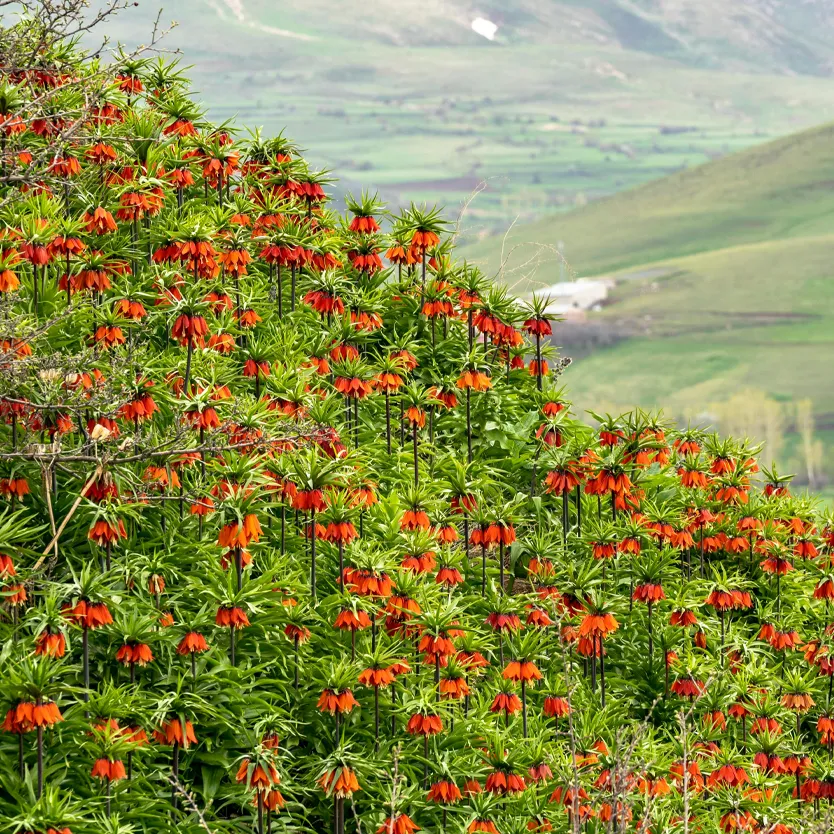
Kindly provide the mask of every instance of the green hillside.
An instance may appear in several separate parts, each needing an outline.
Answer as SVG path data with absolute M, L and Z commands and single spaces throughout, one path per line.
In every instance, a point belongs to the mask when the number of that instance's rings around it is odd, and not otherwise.
M 834 125 L 827 125 L 700 166 L 597 202 L 573 212 L 514 228 L 505 236 L 496 236 L 469 249 L 474 260 L 493 273 L 502 267 L 501 251 L 509 283 L 529 277 L 531 257 L 538 261 L 534 282 L 542 286 L 559 280 L 559 260 L 551 250 L 561 240 L 572 271 L 584 276 L 641 266 L 661 260 L 752 243 L 834 232 Z
M 577 275 L 609 275 L 617 281 L 603 310 L 590 316 L 586 323 L 564 327 L 567 352 L 582 356 L 566 373 L 576 401 L 589 408 L 604 409 L 628 405 L 663 406 L 679 420 L 719 421 L 739 418 L 739 414 L 720 416 L 734 396 L 736 412 L 750 409 L 751 431 L 762 440 L 768 431 L 777 431 L 776 456 L 795 469 L 803 465 L 794 412 L 798 401 L 811 400 L 819 437 L 827 441 L 834 424 L 834 386 L 830 385 L 834 360 L 834 126 L 829 125 L 738 154 L 598 202 L 579 211 L 513 230 L 505 240 L 496 239 L 469 254 L 492 272 L 499 270 L 501 245 L 508 254 L 504 278 L 521 289 L 557 282 L 560 268 L 552 250 L 541 246 L 561 239 L 571 268 Z M 583 331 L 602 327 L 619 334 L 616 344 L 584 356 Z M 756 413 L 765 411 L 778 426 L 755 430 Z M 543 259 L 534 272 L 535 257 Z
M 413 199 L 444 204 L 451 215 L 484 182 L 485 188 L 469 206 L 462 227 L 468 238 L 505 228 L 516 217 L 527 222 L 626 189 L 834 117 L 829 78 L 834 61 L 834 24 L 823 0 L 794 5 L 751 0 L 565 0 L 543 3 L 532 0 L 440 0 L 271 2 L 267 0 L 178 0 L 165 6 L 163 21 L 175 18 L 180 24 L 164 41 L 166 48 L 181 50 L 200 97 L 215 121 L 233 117 L 272 133 L 284 128 L 311 152 L 311 164 L 331 168 L 349 189 L 376 188 L 393 204 Z M 159 3 L 143 0 L 111 23 L 112 39 L 135 42 L 148 37 Z M 499 26 L 493 42 L 471 31 L 471 22 L 481 15 Z

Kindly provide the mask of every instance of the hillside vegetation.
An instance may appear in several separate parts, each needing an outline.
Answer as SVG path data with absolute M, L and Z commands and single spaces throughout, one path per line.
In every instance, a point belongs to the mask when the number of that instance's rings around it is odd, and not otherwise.
M 433 207 L 388 208 L 374 195 L 353 196 L 341 212 L 330 199 L 331 181 L 313 169 L 287 135 L 271 137 L 204 119 L 178 66 L 164 59 L 133 54 L 104 65 L 56 34 L 50 17 L 0 29 L 12 73 L 0 76 L 0 803 L 1 834 L 614 834 L 821 834 L 832 830 L 834 720 L 831 603 L 834 598 L 834 531 L 829 515 L 745 440 L 676 425 L 640 409 L 587 422 L 570 400 L 544 303 L 516 299 L 456 255 L 452 223 Z

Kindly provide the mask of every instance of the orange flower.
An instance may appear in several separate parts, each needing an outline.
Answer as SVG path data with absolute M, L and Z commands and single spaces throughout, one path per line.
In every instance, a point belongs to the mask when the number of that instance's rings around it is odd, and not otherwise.
M 516 535 L 514 527 L 512 523 L 504 522 L 499 522 L 495 523 L 491 523 L 483 535 L 484 542 L 488 547 L 498 544 L 509 546 L 516 541 Z
M 153 731 L 153 735 L 156 741 L 161 744 L 173 745 L 175 743 L 187 748 L 189 744 L 197 744 L 197 739 L 192 724 L 189 720 L 185 720 L 185 730 L 183 727 L 179 718 L 174 718 L 163 722 L 158 729 Z
M 666 598 L 665 593 L 661 585 L 658 584 L 646 583 L 637 586 L 633 593 L 633 600 L 649 604 L 655 603 Z
M 239 783 L 246 783 L 247 787 L 259 791 L 264 791 L 269 790 L 272 786 L 280 783 L 280 779 L 277 771 L 274 766 L 268 765 L 268 772 L 259 764 L 255 765 L 250 771 L 250 760 L 244 759 L 241 763 L 236 775 L 236 781 Z
M 670 625 L 681 627 L 688 627 L 697 624 L 698 621 L 695 613 L 688 609 L 674 610 L 670 616 Z
M 445 566 L 440 568 L 436 576 L 435 580 L 437 584 L 443 585 L 448 588 L 453 587 L 463 582 L 463 576 L 457 568 Z
M 412 427 L 415 426 L 422 429 L 425 425 L 426 419 L 426 413 L 423 409 L 416 407 L 409 407 L 404 414 L 406 420 Z
M 15 707 L 14 722 L 18 726 L 28 729 L 40 727 L 48 727 L 64 720 L 55 702 L 49 700 L 45 703 L 21 702 Z
M 30 488 L 28 482 L 25 478 L 4 478 L 0 480 L 0 495 L 11 498 L 12 497 L 21 500 L 30 493 Z
M 598 637 L 603 638 L 618 629 L 619 624 L 611 613 L 605 613 L 603 614 L 589 614 L 584 617 L 579 629 L 579 637 Z
M 456 384 L 459 389 L 473 389 L 477 391 L 486 391 L 491 387 L 492 383 L 491 379 L 484 373 L 477 371 L 471 371 L 467 370 L 462 373 L 458 379 Z
M 131 642 L 122 645 L 118 650 L 116 654 L 116 660 L 124 665 L 139 664 L 137 665 L 144 666 L 153 661 L 153 655 L 149 646 L 142 643 Z
M 525 779 L 521 776 L 513 773 L 507 773 L 497 769 L 488 775 L 485 785 L 485 790 L 490 793 L 501 796 L 517 794 L 523 792 L 526 787 Z
M 93 778 L 99 778 L 111 782 L 127 778 L 123 763 L 119 760 L 112 760 L 105 758 L 95 760 L 91 774 Z
M 794 693 L 787 693 L 782 696 L 781 703 L 785 708 L 797 713 L 804 713 L 808 711 L 814 706 L 815 702 L 810 694 Z
M 329 689 L 324 689 L 319 698 L 317 704 L 317 708 L 322 712 L 327 712 L 331 714 L 343 714 L 351 712 L 358 704 L 350 689 L 346 689 L 339 692 Z
M 367 628 L 371 626 L 371 622 L 366 612 L 360 609 L 355 612 L 350 609 L 345 609 L 338 614 L 334 624 L 334 628 L 342 630 L 348 630 L 353 632 Z
M 488 616 L 485 622 L 492 627 L 495 631 L 502 632 L 509 632 L 516 631 L 522 628 L 521 620 L 516 613 L 506 613 L 491 612 Z
M 298 490 L 291 500 L 291 505 L 293 509 L 299 510 L 305 512 L 314 511 L 321 512 L 327 508 L 327 504 L 321 489 L 312 489 L 310 490 Z
M 356 232 L 362 234 L 372 234 L 379 231 L 380 227 L 374 217 L 370 215 L 357 215 L 353 217 L 349 226 L 349 231 Z
M 208 346 L 221 354 L 226 355 L 232 353 L 236 347 L 235 339 L 231 334 L 227 333 L 212 334 L 209 339 Z
M 304 627 L 289 622 L 284 629 L 284 635 L 295 641 L 296 640 L 300 643 L 306 641 L 310 636 L 310 630 Z M 287 600 L 282 604 L 291 606 L 297 603 L 293 600 Z
M 120 538 L 127 538 L 126 530 L 123 522 L 120 518 L 113 523 L 103 519 L 98 519 L 88 532 L 88 538 L 103 548 L 108 544 L 116 544 Z
M 91 212 L 88 211 L 84 216 L 84 221 L 86 224 L 86 231 L 99 235 L 105 235 L 115 231 L 118 228 L 112 214 L 106 209 L 100 206 Z
M 176 320 L 171 331 L 171 337 L 183 345 L 187 345 L 189 342 L 200 347 L 204 346 L 204 338 L 208 331 L 208 326 L 204 317 L 200 315 L 181 314 Z
M 247 514 L 244 518 L 242 525 L 236 522 L 224 525 L 218 533 L 218 545 L 230 549 L 235 547 L 246 548 L 250 542 L 259 542 L 262 531 L 257 515 Z
M 96 330 L 94 336 L 95 341 L 102 349 L 106 350 L 125 343 L 126 339 L 121 328 L 117 326 L 100 325 Z
M 387 573 L 378 573 L 364 569 L 356 569 L 348 567 L 344 572 L 344 584 L 347 589 L 361 596 L 376 597 L 387 597 L 391 595 L 393 588 L 392 580 Z
M 532 605 L 528 605 L 529 611 L 528 615 L 526 619 L 526 624 L 542 628 L 550 626 L 553 622 L 547 612 L 542 609 Z
M 112 623 L 113 619 L 108 609 L 106 604 L 102 602 L 94 603 L 84 600 L 79 600 L 74 607 L 68 606 L 64 606 L 64 612 L 68 619 L 85 628 L 92 630 Z
M 201 428 L 207 431 L 217 428 L 221 425 L 219 417 L 215 409 L 211 406 L 207 406 L 201 410 L 193 410 L 185 412 L 185 418 L 191 423 L 194 428 L 199 429 Z
M 356 530 L 352 522 L 348 521 L 342 522 L 330 522 L 325 529 L 324 540 L 339 544 L 348 544 L 356 538 L 357 534 Z
M 560 696 L 548 696 L 545 698 L 543 711 L 546 716 L 560 718 L 571 714 L 571 707 L 567 698 Z
M 569 492 L 579 484 L 579 477 L 570 468 L 559 470 L 553 470 L 548 473 L 544 480 L 545 491 L 551 494 L 564 495 Z
M 449 677 L 441 679 L 439 686 L 440 694 L 451 698 L 460 699 L 465 697 L 470 694 L 470 689 L 464 677 Z
M 693 699 L 702 694 L 705 690 L 705 686 L 702 682 L 688 676 L 677 679 L 671 686 L 671 691 L 682 697 Z
M 354 771 L 346 766 L 325 772 L 318 780 L 318 783 L 324 792 L 333 795 L 341 799 L 350 798 L 353 794 L 361 789 Z
M 216 625 L 224 627 L 229 627 L 242 628 L 250 626 L 249 620 L 244 610 L 236 606 L 234 607 L 220 607 L 217 612 L 215 620 Z
M 509 716 L 522 709 L 522 705 L 518 696 L 513 693 L 505 693 L 499 692 L 494 698 L 489 711 L 493 713 L 503 712 Z
M 0 271 L 0 292 L 9 293 L 16 291 L 20 286 L 20 282 L 16 274 L 10 268 L 2 268 Z
M 376 376 L 374 383 L 378 390 L 391 393 L 395 392 L 400 388 L 403 383 L 403 378 L 398 374 L 390 372 L 382 372 Z
M 358 675 L 358 681 L 361 685 L 382 688 L 387 686 L 394 681 L 395 676 L 388 668 L 366 668 Z
M 432 784 L 427 796 L 428 801 L 443 805 L 449 805 L 454 804 L 461 800 L 462 796 L 461 791 L 454 782 L 443 780 Z
M 376 834 L 412 834 L 417 831 L 422 830 L 405 814 L 400 814 L 396 816 L 387 818 L 381 826 L 377 830 Z
M 151 418 L 158 409 L 158 407 L 152 397 L 146 393 L 140 393 L 132 400 L 122 405 L 119 413 L 125 420 L 141 422 Z
M 40 633 L 36 639 L 35 655 L 59 658 L 65 655 L 66 642 L 65 638 L 62 633 L 52 633 L 47 630 Z
M 336 377 L 334 381 L 334 387 L 344 396 L 357 399 L 361 399 L 369 395 L 374 391 L 371 382 L 355 377 L 350 378 L 342 377 Z
M 427 529 L 431 526 L 429 518 L 426 512 L 420 509 L 409 509 L 404 512 L 400 524 L 402 530 Z
M 542 680 L 543 675 L 533 662 L 524 660 L 518 661 L 513 660 L 509 662 L 503 672 L 504 679 L 517 682 L 522 681 Z
M 417 713 L 410 717 L 406 727 L 407 732 L 412 735 L 420 735 L 427 737 L 439 734 L 442 730 L 442 722 L 440 716 L 436 715 L 424 715 Z
M 455 649 L 453 641 L 443 633 L 439 633 L 436 637 L 430 634 L 423 634 L 419 642 L 418 651 L 445 656 L 449 656 L 455 653 Z
M 224 252 L 219 252 L 216 257 L 217 262 L 224 268 L 226 272 L 236 277 L 239 277 L 247 274 L 247 265 L 251 260 L 251 255 L 244 249 L 232 249 Z
M 177 653 L 181 655 L 200 653 L 208 650 L 208 645 L 203 635 L 194 631 L 189 631 L 182 638 L 177 648 Z

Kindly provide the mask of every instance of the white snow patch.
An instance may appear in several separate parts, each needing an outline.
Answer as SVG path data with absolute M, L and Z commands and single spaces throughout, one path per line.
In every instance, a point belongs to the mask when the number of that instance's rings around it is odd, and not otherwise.
M 490 20 L 480 17 L 478 17 L 471 22 L 471 29 L 476 33 L 491 41 L 493 41 L 498 30 L 498 26 Z

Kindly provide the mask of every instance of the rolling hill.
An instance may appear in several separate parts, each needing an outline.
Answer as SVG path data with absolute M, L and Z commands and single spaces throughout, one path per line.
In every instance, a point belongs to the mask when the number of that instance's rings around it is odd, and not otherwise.
M 503 267 L 508 282 L 527 281 L 543 286 L 559 280 L 559 260 L 547 247 L 562 241 L 571 269 L 584 275 L 620 270 L 674 257 L 774 239 L 813 235 L 834 229 L 834 126 L 826 125 L 712 162 L 601 200 L 573 212 L 514 227 L 507 234 L 473 246 L 477 261 L 492 273 Z M 535 278 L 529 275 L 535 263 Z
M 179 25 L 165 40 L 166 48 L 180 51 L 212 119 L 233 117 L 273 132 L 283 128 L 303 146 L 317 148 L 310 161 L 333 170 L 351 189 L 376 188 L 393 204 L 412 199 L 445 204 L 452 215 L 471 193 L 486 185 L 468 207 L 464 231 L 470 238 L 504 228 L 516 217 L 531 221 L 834 117 L 830 78 L 834 64 L 834 19 L 825 0 L 515 0 L 348 0 L 338 3 L 331 0 L 178 0 L 166 8 L 162 19 L 177 18 Z M 109 25 L 112 38 L 132 44 L 147 38 L 160 3 L 142 0 Z M 498 26 L 492 42 L 474 31 L 471 23 L 480 16 Z
M 661 403 L 679 419 L 709 417 L 740 392 L 759 403 L 785 404 L 781 420 L 783 455 L 787 460 L 797 442 L 792 410 L 797 402 L 811 399 L 821 437 L 831 444 L 834 421 L 834 386 L 830 385 L 834 350 L 834 124 L 779 140 L 611 197 L 574 212 L 520 228 L 469 253 L 492 273 L 498 271 L 504 246 L 506 281 L 528 288 L 557 281 L 560 269 L 551 249 L 540 246 L 561 239 L 572 270 L 579 275 L 610 275 L 617 282 L 604 308 L 583 324 L 567 326 L 560 340 L 581 357 L 568 371 L 568 381 L 578 403 L 595 409 L 629 405 L 656 407 Z M 596 328 L 616 333 L 610 346 L 590 352 L 583 347 L 583 331 Z

